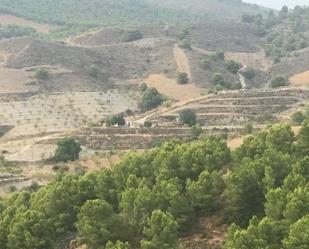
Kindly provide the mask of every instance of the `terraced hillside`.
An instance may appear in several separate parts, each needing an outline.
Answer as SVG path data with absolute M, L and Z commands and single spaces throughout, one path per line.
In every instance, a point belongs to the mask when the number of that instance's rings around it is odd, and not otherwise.
M 255 90 L 250 90 L 238 92 L 227 92 L 206 96 L 175 107 L 165 111 L 157 116 L 148 117 L 148 120 L 159 126 L 165 126 L 167 127 L 181 125 L 177 123 L 178 113 L 184 109 L 190 109 L 196 112 L 197 114 L 200 125 L 204 127 L 211 127 L 215 128 L 220 127 L 233 127 L 238 126 L 242 127 L 244 124 L 249 122 L 258 125 L 280 118 L 279 113 L 290 109 L 300 107 L 309 101 L 309 90 L 287 89 L 282 89 L 280 90 L 263 90 L 259 91 Z
M 200 97 L 190 101 L 175 103 L 171 108 L 162 108 L 142 116 L 133 117 L 130 121 L 133 124 L 139 124 L 140 122 L 149 121 L 153 123 L 153 128 L 134 127 L 116 128 L 96 127 L 84 128 L 70 134 L 79 141 L 87 148 L 95 150 L 117 150 L 140 149 L 150 148 L 165 141 L 176 138 L 181 139 L 188 139 L 191 135 L 191 128 L 183 126 L 177 122 L 179 112 L 184 109 L 190 109 L 196 111 L 198 117 L 198 121 L 202 128 L 205 134 L 220 134 L 229 132 L 230 135 L 237 135 L 242 134 L 245 124 L 250 123 L 257 129 L 262 128 L 272 121 L 282 121 L 290 118 L 284 114 L 288 111 L 293 111 L 303 107 L 309 103 L 309 90 L 291 89 L 290 88 L 273 91 L 269 90 L 254 90 L 227 92 L 221 93 L 217 95 L 211 95 Z M 45 145 L 50 144 L 55 144 L 58 138 L 41 140 L 39 144 Z

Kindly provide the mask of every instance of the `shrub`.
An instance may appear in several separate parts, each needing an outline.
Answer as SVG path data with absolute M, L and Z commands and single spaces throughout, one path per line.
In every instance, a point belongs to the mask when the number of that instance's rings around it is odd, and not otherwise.
M 47 80 L 49 77 L 49 72 L 45 69 L 40 69 L 36 71 L 35 76 L 37 79 L 42 80 Z
M 151 123 L 153 122 L 147 121 L 144 122 L 144 127 L 150 128 L 150 126 L 151 128 L 153 124 Z
M 255 21 L 255 16 L 254 15 L 244 14 L 243 14 L 241 18 L 242 22 L 247 23 L 254 23 Z
M 195 125 L 193 126 L 192 127 L 190 132 L 191 134 L 191 138 L 194 139 L 198 139 L 199 137 L 203 132 L 202 126 L 201 128 L 199 125 Z
M 271 83 L 271 87 L 275 88 L 277 87 L 286 86 L 288 83 L 287 79 L 283 76 L 277 76 L 274 78 L 272 78 Z
M 192 47 L 190 41 L 186 39 L 185 39 L 181 41 L 179 45 L 179 47 L 189 50 L 192 50 Z
M 123 114 L 121 113 L 122 114 L 118 114 L 108 117 L 105 122 L 106 124 L 106 126 L 112 126 L 116 125 L 120 126 L 124 126 L 126 123 L 125 119 Z
M 212 80 L 215 85 L 221 85 L 221 86 L 225 85 L 225 81 L 223 75 L 219 73 L 215 73 L 213 76 Z
M 253 130 L 254 130 L 254 126 L 250 123 L 246 123 L 244 127 L 244 133 L 248 134 L 252 134 Z
M 142 83 L 140 86 L 140 90 L 143 92 L 145 92 L 146 91 L 148 87 L 146 83 Z
M 202 68 L 206 70 L 210 68 L 210 64 L 208 59 L 202 59 L 200 64 Z
M 220 60 L 224 61 L 225 59 L 225 53 L 221 51 L 217 51 L 216 53 L 216 57 Z
M 58 142 L 56 151 L 54 156 L 54 160 L 58 162 L 64 162 L 73 161 L 79 158 L 79 154 L 81 150 L 81 148 L 80 144 L 73 139 L 71 138 L 64 138 Z
M 306 118 L 304 114 L 302 113 L 304 112 L 299 111 L 297 112 L 292 115 L 292 120 L 295 124 L 300 125 L 301 125 Z
M 128 31 L 124 33 L 122 40 L 124 42 L 132 42 L 138 40 L 143 39 L 143 34 L 139 31 Z
M 249 80 L 254 78 L 255 76 L 255 70 L 253 68 L 249 67 L 246 68 L 241 72 L 244 77 Z
M 97 78 L 99 76 L 100 70 L 97 66 L 93 64 L 94 65 L 90 65 L 87 69 L 88 73 L 91 77 Z
M 183 125 L 187 125 L 191 127 L 197 124 L 197 116 L 195 112 L 193 110 L 189 109 L 185 109 L 183 110 L 179 113 L 179 117 L 180 121 Z
M 147 111 L 156 108 L 163 103 L 164 98 L 163 97 L 158 91 L 156 88 L 149 88 L 143 93 L 142 100 L 139 105 L 139 106 L 142 111 Z
M 236 90 L 243 88 L 242 87 L 241 83 L 238 81 L 239 82 L 235 82 L 231 84 L 227 85 L 225 85 L 227 89 Z
M 225 64 L 225 68 L 230 72 L 235 74 L 240 70 L 241 66 L 241 64 L 236 62 L 232 60 L 228 61 Z
M 187 73 L 181 72 L 182 73 L 178 73 L 177 76 L 177 82 L 180 84 L 187 84 L 189 82 L 189 78 Z

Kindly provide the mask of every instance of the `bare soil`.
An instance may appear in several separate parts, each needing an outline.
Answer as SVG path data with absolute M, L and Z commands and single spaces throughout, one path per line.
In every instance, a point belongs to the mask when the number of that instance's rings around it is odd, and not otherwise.
M 292 86 L 299 87 L 309 87 L 309 71 L 305 71 L 305 72 L 298 74 L 295 75 L 290 78 L 289 80 Z
M 175 45 L 173 50 L 176 63 L 177 64 L 178 72 L 185 73 L 189 76 L 189 81 L 191 78 L 191 71 L 189 61 L 184 50 L 179 47 L 180 46 Z
M 168 78 L 164 75 L 157 74 L 153 74 L 144 80 L 147 84 L 148 86 L 157 88 L 160 93 L 172 99 L 180 101 L 192 99 L 196 98 L 206 93 L 207 91 L 206 89 L 198 87 L 192 84 L 188 84 L 182 85 L 178 84 L 176 80 L 174 79 Z

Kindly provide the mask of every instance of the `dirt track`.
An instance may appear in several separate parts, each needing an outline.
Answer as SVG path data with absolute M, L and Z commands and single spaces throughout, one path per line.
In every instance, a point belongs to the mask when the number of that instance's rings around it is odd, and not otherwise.
M 178 69 L 178 72 L 183 72 L 188 74 L 190 80 L 191 76 L 191 71 L 189 61 L 183 49 L 182 49 L 177 45 L 175 45 L 173 50 L 174 54 Z

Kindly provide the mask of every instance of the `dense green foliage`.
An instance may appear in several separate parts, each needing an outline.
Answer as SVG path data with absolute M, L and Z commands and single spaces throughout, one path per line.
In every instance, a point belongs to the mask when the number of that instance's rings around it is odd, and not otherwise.
M 183 72 L 179 72 L 177 75 L 177 82 L 180 84 L 187 84 L 189 82 L 189 78 L 187 73 Z
M 277 87 L 286 86 L 288 83 L 287 79 L 283 76 L 277 76 L 273 78 L 272 77 L 270 84 L 271 82 L 271 87 L 275 88 Z
M 225 80 L 223 75 L 220 73 L 215 73 L 213 76 L 212 81 L 214 85 L 213 90 L 216 91 L 220 91 L 226 89 L 232 89 L 230 90 L 240 89 L 242 86 L 240 82 L 234 82 L 232 83 Z
M 156 88 L 147 88 L 143 93 L 141 102 L 139 104 L 140 109 L 143 111 L 147 111 L 153 109 L 154 109 L 163 103 L 164 99 L 162 95 L 160 94 Z
M 43 37 L 60 40 L 68 36 L 87 31 L 87 30 L 104 26 L 127 26 L 143 24 L 179 24 L 184 25 L 203 22 L 214 18 L 235 19 L 240 17 L 244 13 L 252 13 L 250 14 L 264 13 L 265 10 L 256 6 L 244 3 L 239 0 L 191 0 L 189 4 L 186 0 L 120 0 L 116 1 L 110 0 L 57 0 L 57 4 L 52 0 L 0 0 L 0 13 L 11 14 L 41 23 L 46 23 L 55 25 L 56 29 Z
M 124 126 L 126 123 L 124 116 L 125 115 L 121 113 L 119 114 L 113 115 L 109 117 L 106 118 L 105 122 L 106 126 L 112 126 L 116 125 L 120 126 Z
M 9 25 L 1 26 L 0 24 L 0 39 L 7 38 L 17 37 L 30 36 L 36 36 L 37 34 L 36 30 L 30 27 L 19 26 L 15 25 Z
M 189 231 L 199 217 L 205 217 L 220 213 L 223 217 L 223 222 L 236 223 L 230 228 L 226 244 L 227 249 L 252 248 L 282 248 L 286 249 L 308 248 L 309 180 L 309 123 L 305 123 L 297 136 L 293 133 L 290 126 L 284 124 L 271 127 L 253 136 L 246 138 L 243 145 L 234 152 L 229 151 L 225 140 L 218 137 L 210 137 L 185 144 L 175 141 L 164 144 L 160 147 L 142 154 L 130 153 L 118 164 L 112 168 L 93 173 L 88 173 L 84 176 L 70 175 L 62 176 L 35 192 L 22 191 L 1 202 L 0 217 L 0 249 L 52 249 L 65 238 L 73 233 L 77 234 L 79 243 L 86 243 L 90 249 L 127 249 L 131 248 L 154 249 L 158 248 L 179 249 L 178 236 Z
M 168 23 L 185 22 L 191 22 L 203 18 L 200 15 L 187 13 L 185 11 L 177 10 L 173 10 L 168 8 L 160 7 L 150 2 L 139 0 L 120 0 L 116 1 L 110 0 L 57 0 L 57 4 L 52 0 L 2 0 L 0 3 L 0 12 L 5 13 L 12 14 L 23 17 L 27 19 L 33 20 L 44 23 L 48 23 L 61 26 L 65 26 L 65 30 L 72 30 L 97 27 L 97 26 L 124 25 L 143 23 L 157 23 L 164 22 Z
M 241 73 L 246 79 L 250 80 L 254 78 L 256 74 L 256 73 L 254 69 L 250 67 L 246 67 L 245 69 L 241 71 Z
M 230 61 L 225 62 L 225 68 L 230 72 L 236 74 L 242 66 L 241 65 L 241 64 L 232 60 L 228 60 Z
M 54 156 L 54 160 L 60 162 L 64 162 L 73 161 L 79 158 L 79 154 L 81 150 L 81 148 L 80 144 L 73 139 L 69 138 L 65 138 L 61 140 L 60 140 L 57 145 L 58 145 Z
M 241 169 L 244 173 L 247 172 L 244 176 L 252 183 L 247 185 L 259 184 L 253 189 L 248 188 L 247 191 L 251 192 L 251 197 L 259 197 L 260 201 L 256 202 L 251 208 L 248 217 L 255 215 L 251 220 L 247 228 L 243 229 L 235 225 L 230 228 L 228 239 L 226 245 L 226 249 L 251 248 L 279 248 L 291 249 L 298 248 L 308 248 L 308 220 L 309 206 L 308 183 L 309 178 L 308 171 L 309 167 L 308 148 L 303 151 L 304 146 L 308 146 L 309 136 L 309 127 L 307 123 L 302 129 L 299 135 L 295 137 L 288 126 L 284 129 L 280 129 L 277 127 L 272 128 L 273 133 L 271 138 L 267 138 L 267 134 L 260 133 L 256 138 L 251 140 L 252 151 L 238 151 L 249 156 L 246 160 L 248 167 Z M 242 192 L 235 189 L 240 194 L 239 199 L 245 200 L 249 192 Z M 239 178 L 239 186 L 245 182 Z M 249 159 L 251 154 L 257 159 Z M 246 206 L 240 208 L 246 209 L 251 207 Z M 249 145 L 248 140 L 243 147 Z M 266 135 L 265 139 L 261 138 Z M 264 141 L 264 145 L 260 143 Z M 242 213 L 240 209 L 238 211 Z
M 125 42 L 130 42 L 142 39 L 143 38 L 143 34 L 141 32 L 137 31 L 126 31 L 123 35 L 122 41 Z
M 302 7 L 298 6 L 293 9 L 288 9 L 285 5 L 277 15 L 271 10 L 266 16 L 260 15 L 252 15 L 244 14 L 242 17 L 242 21 L 248 23 L 255 23 L 257 26 L 257 34 L 264 37 L 264 44 L 266 55 L 271 57 L 275 63 L 280 62 L 281 58 L 290 56 L 291 52 L 301 49 L 306 48 L 308 44 L 306 36 L 306 32 L 309 30 L 308 19 L 309 8 Z
M 189 109 L 186 109 L 182 110 L 179 114 L 179 119 L 182 124 L 190 126 L 193 126 L 197 124 L 197 116 L 195 112 L 193 110 Z

